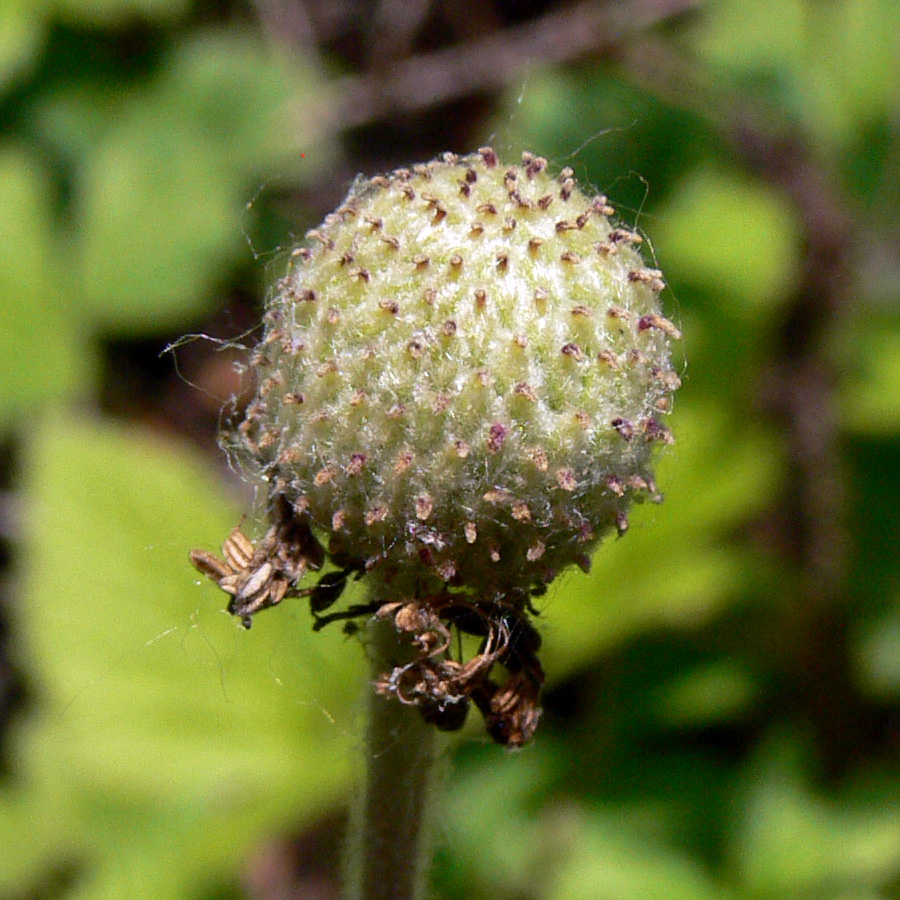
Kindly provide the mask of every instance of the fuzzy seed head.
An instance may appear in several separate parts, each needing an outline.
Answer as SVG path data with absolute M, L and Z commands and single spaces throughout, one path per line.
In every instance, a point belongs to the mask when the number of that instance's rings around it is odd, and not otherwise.
M 260 387 L 234 437 L 240 456 L 268 482 L 272 501 L 287 502 L 329 538 L 329 550 L 411 597 L 446 584 L 468 588 L 485 598 L 532 590 L 573 562 L 581 564 L 602 535 L 627 528 L 626 510 L 634 500 L 657 497 L 651 466 L 654 448 L 672 440 L 663 422 L 679 380 L 670 360 L 670 345 L 681 336 L 660 309 L 661 273 L 644 265 L 639 236 L 609 221 L 613 211 L 604 197 L 586 197 L 566 170 L 555 179 L 540 157 L 525 153 L 522 165 L 505 167 L 486 149 L 463 159 L 449 155 L 423 166 L 356 182 L 343 204 L 290 255 L 287 270 L 269 297 L 264 336 L 253 360 Z

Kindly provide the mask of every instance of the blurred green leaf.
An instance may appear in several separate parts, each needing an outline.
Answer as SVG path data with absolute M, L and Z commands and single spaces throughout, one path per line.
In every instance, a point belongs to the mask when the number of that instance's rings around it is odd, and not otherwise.
M 544 830 L 533 814 L 533 806 L 547 786 L 547 779 L 552 775 L 553 747 L 541 745 L 521 754 L 505 754 L 498 748 L 484 748 L 479 760 L 481 765 L 464 765 L 453 773 L 440 816 L 441 842 L 452 851 L 456 893 L 462 896 L 521 896 L 533 887 L 543 855 L 540 848 Z M 499 820 L 505 824 L 501 829 L 496 826 Z
M 604 814 L 595 813 L 581 823 L 569 844 L 562 852 L 562 861 L 557 860 L 554 887 L 544 895 L 549 900 L 725 900 L 733 895 L 721 885 L 714 882 L 694 860 L 648 838 L 648 834 L 622 827 L 614 813 Z
M 40 139 L 71 171 L 76 172 L 98 148 L 111 123 L 119 116 L 122 106 L 121 92 L 113 85 L 104 85 L 98 81 L 78 84 L 67 84 L 63 88 L 48 90 L 35 101 L 34 111 L 29 123 Z
M 74 241 L 87 309 L 98 326 L 129 332 L 157 331 L 189 322 L 209 306 L 216 286 L 225 282 L 243 254 L 249 258 L 242 231 L 246 207 L 262 180 L 274 173 L 312 178 L 328 156 L 314 114 L 315 81 L 309 71 L 275 56 L 257 38 L 238 30 L 202 34 L 174 49 L 154 87 L 130 95 L 117 110 L 110 111 L 101 95 L 99 111 L 110 119 L 98 138 L 90 118 L 78 111 L 90 108 L 90 95 L 76 94 L 72 111 L 65 101 L 53 104 L 53 133 L 59 138 L 70 124 L 83 146 L 91 148 L 78 181 Z
M 52 0 L 4 0 L 0 7 L 0 92 L 4 89 L 25 71 L 34 64 L 46 36 L 46 7 Z
M 893 0 L 841 0 L 823 8 L 808 5 L 810 26 L 807 41 L 807 58 L 810 81 L 809 97 L 819 134 L 823 138 L 833 135 L 842 143 L 854 139 L 869 122 L 891 114 L 900 98 L 900 9 Z M 829 53 L 820 53 L 821 47 L 829 47 Z
M 235 30 L 199 32 L 177 46 L 165 66 L 160 91 L 169 103 L 194 123 L 214 149 L 223 177 L 253 179 L 269 173 L 307 183 L 322 170 L 328 154 L 319 100 L 320 79 L 302 57 L 283 54 L 252 31 Z
M 39 709 L 18 733 L 17 758 L 23 762 L 22 785 L 42 785 L 42 795 L 33 797 L 35 816 L 52 810 L 71 854 L 88 857 L 93 897 L 112 895 L 118 882 L 97 886 L 108 867 L 110 878 L 156 879 L 130 886 L 134 895 L 172 897 L 171 888 L 229 874 L 252 845 L 279 827 L 310 818 L 341 799 L 348 781 L 348 738 L 356 696 L 363 679 L 363 653 L 337 631 L 312 635 L 308 611 L 289 603 L 245 634 L 223 610 L 223 595 L 198 577 L 186 561 L 189 548 L 218 544 L 237 521 L 237 512 L 219 497 L 214 476 L 186 449 L 154 433 L 58 416 L 42 423 L 32 436 L 28 457 L 28 500 L 31 517 L 24 574 L 27 600 L 20 620 L 34 669 Z M 0 853 L 0 870 L 15 871 L 17 850 L 6 843 Z M 131 858 L 137 873 L 127 877 Z
M 717 65 L 734 69 L 775 68 L 786 65 L 804 52 L 808 4 L 802 0 L 720 0 L 705 7 L 697 29 L 691 35 L 704 56 Z
M 754 696 L 757 686 L 751 673 L 742 665 L 734 660 L 723 659 L 690 671 L 668 685 L 657 701 L 657 714 L 664 723 L 677 727 L 690 727 L 733 719 L 747 708 Z
M 739 806 L 741 818 L 734 846 L 734 862 L 751 896 L 765 898 L 877 895 L 878 888 L 891 880 L 900 865 L 900 810 L 889 796 L 879 805 L 868 803 L 859 806 L 826 800 L 812 793 L 801 776 L 801 757 L 794 742 L 779 736 L 766 743 L 745 773 L 746 795 Z
M 233 190 L 235 186 L 222 179 L 212 149 L 190 120 L 183 120 L 176 111 L 149 98 L 128 110 L 107 134 L 91 160 L 79 186 L 79 212 L 76 238 L 86 306 L 99 325 L 143 333 L 171 328 L 200 314 L 210 303 L 214 283 L 226 279 L 228 267 L 241 244 L 240 219 L 242 206 Z
M 190 6 L 190 0 L 52 0 L 54 6 L 62 18 L 82 24 L 109 27 L 132 24 L 136 21 L 153 21 L 157 23 L 169 23 L 181 17 Z
M 68 271 L 59 268 L 55 254 L 51 199 L 46 175 L 32 152 L 17 145 L 0 145 L 0 259 L 0 428 L 12 414 L 23 412 L 41 401 L 55 401 L 70 397 L 80 391 L 85 383 L 89 356 L 75 319 Z
M 782 110 L 789 109 L 822 147 L 842 146 L 854 141 L 870 120 L 891 114 L 897 102 L 900 79 L 900 7 L 892 0 L 838 0 L 825 4 L 788 0 L 720 0 L 705 6 L 700 26 L 693 34 L 696 48 L 721 74 L 728 73 L 748 90 L 766 79 L 770 90 L 769 100 Z
M 890 610 L 866 621 L 856 636 L 854 657 L 856 678 L 861 689 L 871 696 L 884 700 L 897 700 L 900 696 L 900 608 L 896 603 Z
M 850 363 L 847 374 L 841 384 L 838 396 L 841 426 L 854 432 L 871 436 L 887 437 L 900 434 L 900 325 L 879 321 L 871 315 L 867 315 L 847 348 Z
M 800 238 L 792 210 L 784 200 L 762 185 L 729 171 L 708 168 L 699 169 L 682 181 L 662 211 L 654 232 L 654 246 L 666 262 L 667 277 L 671 283 L 703 283 L 715 285 L 720 297 L 729 299 L 721 304 L 723 314 L 750 330 L 772 323 L 774 312 L 787 301 L 797 276 L 800 256 Z

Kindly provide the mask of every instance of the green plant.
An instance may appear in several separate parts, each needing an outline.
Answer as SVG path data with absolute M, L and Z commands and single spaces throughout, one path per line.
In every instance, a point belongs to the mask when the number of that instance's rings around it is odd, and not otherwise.
M 634 500 L 658 498 L 651 467 L 654 446 L 672 440 L 661 420 L 679 383 L 670 361 L 670 342 L 681 334 L 660 312 L 661 273 L 643 265 L 639 235 L 610 223 L 613 211 L 605 197 L 585 198 L 567 169 L 551 179 L 544 159 L 526 152 L 520 166 L 502 167 L 492 149 L 469 156 L 446 155 L 431 163 L 357 183 L 343 204 L 290 255 L 287 273 L 276 285 L 267 308 L 263 338 L 250 359 L 259 387 L 230 440 L 247 472 L 265 486 L 271 528 L 257 546 L 236 529 L 223 546 L 223 559 L 194 550 L 193 563 L 233 597 L 228 608 L 249 628 L 254 614 L 292 595 L 308 595 L 317 625 L 375 614 L 369 644 L 377 696 L 370 704 L 368 784 L 353 863 L 358 897 L 415 897 L 421 880 L 421 834 L 434 751 L 427 725 L 456 731 L 474 701 L 495 741 L 517 747 L 531 738 L 538 723 L 543 672 L 537 654 L 541 640 L 529 619 L 532 598 L 573 562 L 587 569 L 590 551 L 607 532 L 627 530 L 627 509 Z M 328 614 L 348 578 L 366 576 L 372 601 Z M 327 557 L 337 568 L 308 589 L 299 586 L 306 572 L 321 569 Z M 453 631 L 482 641 L 470 659 L 453 645 Z M 506 671 L 504 681 L 492 678 L 498 664 Z M 328 533 L 327 551 L 317 537 Z

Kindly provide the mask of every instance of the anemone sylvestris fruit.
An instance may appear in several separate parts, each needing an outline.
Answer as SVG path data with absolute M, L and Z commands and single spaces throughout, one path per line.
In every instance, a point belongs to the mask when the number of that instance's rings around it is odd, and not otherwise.
M 356 182 L 342 205 L 293 252 L 268 301 L 263 338 L 251 358 L 259 388 L 231 439 L 247 471 L 264 483 L 273 524 L 268 547 L 224 586 L 237 599 L 264 564 L 283 582 L 276 601 L 296 592 L 310 557 L 289 534 L 316 535 L 344 575 L 366 573 L 377 614 L 391 618 L 420 650 L 418 664 L 384 674 L 377 688 L 417 706 L 440 727 L 457 727 L 471 699 L 480 707 L 495 738 L 505 743 L 523 743 L 537 724 L 540 681 L 536 634 L 527 619 L 531 598 L 572 562 L 585 567 L 597 542 L 609 532 L 624 532 L 632 501 L 659 498 L 652 473 L 654 449 L 672 438 L 663 422 L 678 384 L 669 348 L 681 335 L 660 310 L 661 272 L 644 265 L 639 235 L 614 223 L 606 197 L 583 195 L 567 168 L 553 178 L 544 159 L 525 153 L 520 165 L 504 167 L 487 147 L 468 157 L 447 154 L 431 163 Z M 468 662 L 452 659 L 451 628 L 482 636 L 482 650 Z M 500 686 L 489 678 L 493 662 L 503 663 L 508 680 Z

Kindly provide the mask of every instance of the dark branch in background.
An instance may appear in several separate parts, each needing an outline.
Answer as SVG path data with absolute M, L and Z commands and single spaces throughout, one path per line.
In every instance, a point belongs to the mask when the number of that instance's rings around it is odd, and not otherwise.
M 374 72 L 382 71 L 394 63 L 413 54 L 416 40 L 428 16 L 434 0 L 382 0 L 376 6 L 366 44 L 367 69 Z
M 508 28 L 464 44 L 453 46 L 399 62 L 377 77 L 372 74 L 348 76 L 333 82 L 322 105 L 323 114 L 335 129 L 354 128 L 402 113 L 415 113 L 454 100 L 493 90 L 501 90 L 535 68 L 572 61 L 589 54 L 601 53 L 649 28 L 700 6 L 700 0 L 639 0 L 635 2 L 598 4 L 589 0 L 569 8 L 553 12 L 526 24 Z
M 273 45 L 289 47 L 292 51 L 302 53 L 307 62 L 318 60 L 318 39 L 311 17 L 303 0 L 291 0 L 287 3 L 282 0 L 250 0 L 260 23 L 261 27 L 267 38 Z
M 773 134 L 760 129 L 747 117 L 737 118 L 733 131 L 734 144 L 750 169 L 781 189 L 793 202 L 802 225 L 805 251 L 797 289 L 791 299 L 779 346 L 774 348 L 770 376 L 763 395 L 773 417 L 785 426 L 790 464 L 783 514 L 784 525 L 791 531 L 801 580 L 797 603 L 786 611 L 791 657 L 787 662 L 816 730 L 832 758 L 823 761 L 828 775 L 839 775 L 866 742 L 865 710 L 854 685 L 847 621 L 850 605 L 848 593 L 848 478 L 842 454 L 836 400 L 839 375 L 831 354 L 832 341 L 844 320 L 856 253 L 856 230 L 847 212 L 849 207 L 818 165 L 808 145 L 796 134 Z
M 838 776 L 867 739 L 866 708 L 853 684 L 848 635 L 848 490 L 835 397 L 839 374 L 832 356 L 833 341 L 848 311 L 849 292 L 859 253 L 858 230 L 851 214 L 852 204 L 842 195 L 798 126 L 759 101 L 713 88 L 707 76 L 661 41 L 651 40 L 629 48 L 620 58 L 630 74 L 652 93 L 681 108 L 691 110 L 711 124 L 748 170 L 773 186 L 793 203 L 802 230 L 804 255 L 796 289 L 786 303 L 786 315 L 759 388 L 763 410 L 783 427 L 789 455 L 789 468 L 776 526 L 782 547 L 791 554 L 800 576 L 798 593 L 784 595 L 784 619 L 777 624 L 779 664 L 788 675 L 788 702 L 800 702 L 820 738 L 820 747 L 831 755 L 822 762 L 826 775 Z

